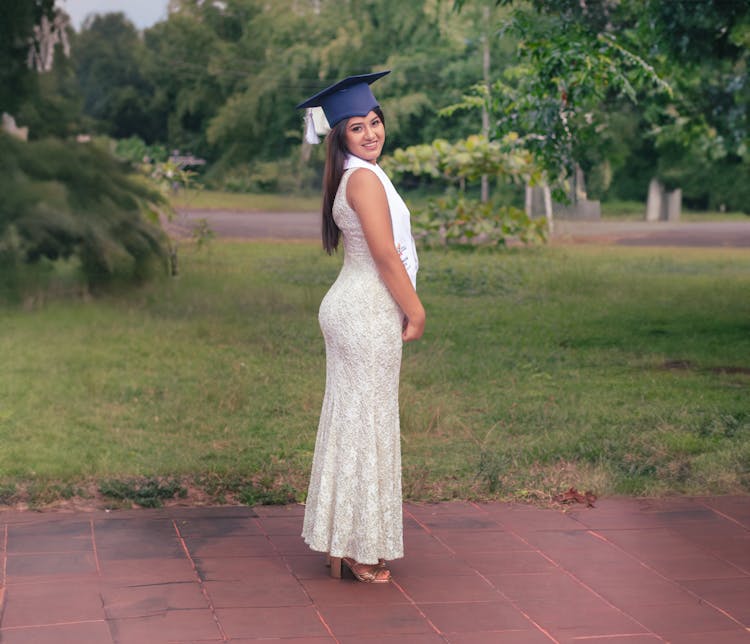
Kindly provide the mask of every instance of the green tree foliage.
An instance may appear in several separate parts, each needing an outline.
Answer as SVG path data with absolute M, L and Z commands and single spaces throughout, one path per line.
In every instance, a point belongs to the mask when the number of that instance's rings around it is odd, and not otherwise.
M 98 123 L 99 132 L 120 138 L 136 135 L 150 142 L 162 139 L 163 131 L 158 120 L 159 115 L 151 110 L 151 99 L 154 89 L 144 73 L 145 47 L 134 25 L 121 13 L 96 15 L 88 21 L 72 45 L 75 67 L 83 98 L 83 111 Z
M 512 18 L 505 26 L 520 37 L 519 64 L 509 69 L 493 96 L 498 132 L 517 131 L 528 136 L 528 141 L 552 176 L 566 176 L 575 161 L 597 177 L 595 183 L 604 194 L 611 184 L 618 197 L 643 199 L 649 178 L 657 176 L 672 187 L 682 187 L 688 204 L 746 208 L 750 199 L 748 153 L 748 110 L 750 95 L 747 70 L 750 39 L 750 4 L 741 0 L 620 0 L 616 3 L 603 0 L 532 0 L 527 3 L 499 0 L 497 4 L 514 6 Z M 482 3 L 456 0 L 455 6 L 461 10 Z M 475 95 L 466 105 L 482 100 Z
M 27 95 L 33 93 L 36 76 L 29 68 L 26 61 L 29 50 L 30 39 L 34 26 L 39 23 L 43 15 L 52 18 L 55 0 L 3 0 L 0 4 L 0 110 L 13 113 Z
M 499 201 L 482 203 L 463 194 L 466 182 L 476 182 L 483 174 L 493 178 L 499 183 L 537 183 L 541 178 L 541 171 L 528 150 L 520 145 L 517 135 L 509 134 L 502 140 L 488 140 L 484 136 L 474 135 L 454 143 L 439 139 L 428 145 L 418 145 L 396 150 L 391 158 L 384 159 L 384 167 L 395 176 L 426 176 L 446 182 L 461 190 L 457 193 L 454 189 L 441 198 L 430 200 L 425 207 L 415 209 L 412 215 L 412 225 L 415 238 L 422 246 L 505 246 L 511 238 L 528 244 L 546 239 L 545 220 L 532 220 L 522 209 Z
M 157 225 L 146 220 L 142 212 L 156 214 L 165 201 L 160 193 L 147 185 L 107 151 L 92 144 L 70 144 L 55 138 L 26 143 L 0 133 L 0 271 L 8 287 L 13 287 L 13 280 L 23 271 L 23 266 L 72 258 L 78 261 L 86 283 L 91 287 L 99 287 L 117 280 L 141 280 L 165 268 L 168 255 L 165 235 Z
M 642 127 L 638 137 L 653 148 L 654 173 L 672 187 L 682 187 L 685 200 L 699 207 L 726 207 L 750 212 L 750 58 L 750 3 L 737 0 L 678 0 L 668 3 L 649 0 L 629 4 L 633 36 L 643 43 L 648 43 L 650 53 L 659 63 L 663 75 L 675 89 L 674 100 L 656 102 L 660 109 L 645 110 Z M 653 132 L 653 143 L 647 136 Z

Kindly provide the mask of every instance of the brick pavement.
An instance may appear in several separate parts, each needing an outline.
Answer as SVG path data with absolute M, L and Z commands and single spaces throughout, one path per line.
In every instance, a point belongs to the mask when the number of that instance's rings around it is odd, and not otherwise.
M 750 497 L 602 499 L 594 509 L 572 508 L 568 512 L 502 503 L 406 504 L 404 509 L 406 558 L 392 563 L 393 584 L 373 585 L 329 578 L 321 555 L 309 551 L 300 538 L 302 507 L 217 507 L 81 513 L 0 511 L 0 641 L 4 644 L 145 644 L 279 641 L 289 644 L 371 643 L 454 644 L 579 642 L 585 644 L 641 644 L 661 642 L 715 644 L 750 643 Z

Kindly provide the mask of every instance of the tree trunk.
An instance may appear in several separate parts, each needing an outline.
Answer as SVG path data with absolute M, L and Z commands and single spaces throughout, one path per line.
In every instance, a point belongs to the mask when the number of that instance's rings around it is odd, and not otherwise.
M 488 103 L 490 99 L 490 52 L 489 35 L 486 30 L 482 38 L 483 42 L 483 78 L 486 88 L 486 99 L 482 111 L 482 133 L 488 141 L 490 131 L 489 122 Z M 486 203 L 489 199 L 489 178 L 485 173 L 481 178 L 481 202 Z M 489 6 L 485 6 L 483 10 L 484 27 L 488 30 L 490 23 L 490 11 Z

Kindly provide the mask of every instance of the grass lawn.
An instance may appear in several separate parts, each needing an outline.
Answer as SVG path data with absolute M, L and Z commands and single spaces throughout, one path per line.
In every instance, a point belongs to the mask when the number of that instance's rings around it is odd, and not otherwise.
M 236 193 L 232 193 L 208 190 L 194 190 L 190 189 L 180 191 L 171 197 L 171 202 L 174 207 L 215 210 L 257 211 L 270 212 L 316 212 L 320 210 L 321 195 L 303 196 L 297 195 Z
M 750 253 L 734 250 L 551 247 L 500 252 L 422 252 L 419 288 L 429 315 L 424 339 L 405 348 L 401 396 L 405 496 L 412 499 L 486 498 L 542 499 L 571 485 L 600 494 L 739 493 L 750 489 Z M 126 293 L 88 300 L 50 301 L 32 310 L 0 307 L 0 501 L 36 504 L 133 483 L 134 476 L 156 485 L 175 485 L 212 501 L 241 500 L 250 503 L 304 498 L 324 384 L 324 347 L 316 319 L 319 302 L 338 270 L 340 258 L 324 256 L 316 244 L 212 242 L 207 249 L 181 248 L 181 274 Z

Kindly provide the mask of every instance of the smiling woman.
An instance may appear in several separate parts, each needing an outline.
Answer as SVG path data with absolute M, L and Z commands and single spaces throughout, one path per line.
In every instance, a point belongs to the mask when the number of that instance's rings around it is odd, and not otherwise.
M 124 13 L 129 20 L 133 22 L 138 29 L 145 29 L 162 20 L 166 19 L 169 0 L 58 0 L 56 5 L 67 13 L 76 29 L 80 30 L 87 17 L 92 14 L 101 14 L 117 12 Z
M 329 554 L 332 576 L 341 577 L 342 565 L 359 580 L 376 584 L 391 581 L 385 560 L 403 557 L 399 382 L 403 343 L 422 337 L 426 315 L 415 289 L 418 264 L 406 206 L 377 162 L 385 141 L 384 116 L 369 86 L 388 71 L 345 78 L 315 95 L 297 107 L 321 106 L 332 129 L 328 134 L 323 207 L 323 246 L 330 255 L 343 239 L 345 256 L 342 270 L 320 305 L 319 320 L 326 344 L 326 388 L 319 423 L 302 534 L 310 548 Z

